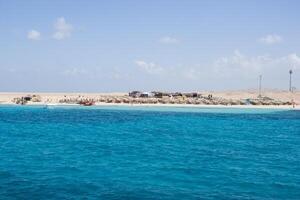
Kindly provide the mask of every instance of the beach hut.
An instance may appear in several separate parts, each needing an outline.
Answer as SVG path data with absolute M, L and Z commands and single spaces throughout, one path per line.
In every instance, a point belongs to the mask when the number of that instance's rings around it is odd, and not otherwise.
M 183 94 L 179 92 L 174 92 L 176 93 L 171 93 L 171 96 L 174 97 L 182 97 L 183 95 Z
M 131 91 L 133 92 L 129 92 L 129 96 L 135 98 L 137 98 L 141 96 L 142 92 L 138 91 Z
M 190 98 L 196 98 L 201 96 L 202 95 L 196 92 L 192 92 L 190 93 L 184 93 L 183 95 Z
M 155 95 L 151 92 L 142 92 L 140 95 L 140 97 L 146 98 L 151 97 L 152 97 Z
M 155 98 L 172 97 L 171 96 L 173 95 L 170 93 L 160 92 L 154 91 L 152 92 L 151 92 Z

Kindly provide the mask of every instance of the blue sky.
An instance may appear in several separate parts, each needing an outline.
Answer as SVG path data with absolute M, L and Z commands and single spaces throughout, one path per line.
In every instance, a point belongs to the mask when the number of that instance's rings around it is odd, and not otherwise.
M 134 89 L 147 90 L 193 91 L 206 90 L 227 90 L 256 88 L 259 75 L 263 74 L 263 87 L 268 88 L 288 89 L 288 69 L 293 69 L 294 86 L 300 89 L 300 5 L 299 1 L 208 1 L 190 0 L 182 1 L 166 0 L 138 1 L 133 0 L 115 1 L 92 1 L 80 0 L 74 1 L 0 0 L 0 91 L 34 91 L 57 92 L 71 91 L 106 92 L 129 91 Z

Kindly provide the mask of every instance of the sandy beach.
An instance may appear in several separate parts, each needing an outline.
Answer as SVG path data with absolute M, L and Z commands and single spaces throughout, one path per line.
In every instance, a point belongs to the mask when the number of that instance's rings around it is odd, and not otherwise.
M 0 104 L 15 104 L 13 101 L 14 99 L 30 95 L 35 95 L 40 96 L 41 99 L 40 102 L 29 102 L 26 104 L 31 105 L 77 105 L 79 104 L 69 103 L 68 104 L 59 102 L 63 99 L 82 98 L 86 99 L 111 98 L 117 98 L 128 97 L 128 93 L 123 92 L 113 93 L 58 93 L 24 92 L 0 92 Z M 158 106 L 181 107 L 211 107 L 244 108 L 255 108 L 290 109 L 294 107 L 290 105 L 221 105 L 189 104 L 167 103 L 162 104 L 158 103 L 157 104 L 139 103 L 121 103 L 109 102 L 111 103 L 103 102 L 96 102 L 95 105 L 98 106 Z M 213 92 L 209 91 L 199 92 L 203 95 L 211 95 L 214 97 L 221 98 L 229 100 L 240 100 L 252 98 L 257 98 L 257 91 L 250 91 L 235 91 Z M 294 109 L 300 109 L 300 92 L 295 92 L 291 93 L 287 91 L 275 90 L 268 90 L 263 93 L 263 97 L 264 96 L 281 101 L 289 101 L 293 100 L 296 104 Z

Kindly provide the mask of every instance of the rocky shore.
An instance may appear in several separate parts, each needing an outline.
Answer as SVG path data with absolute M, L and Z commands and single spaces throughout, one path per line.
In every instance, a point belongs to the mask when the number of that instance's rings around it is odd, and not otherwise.
M 267 97 L 263 97 L 254 99 L 240 99 L 242 100 L 227 99 L 219 97 L 194 97 L 196 98 L 190 97 L 164 97 L 160 98 L 152 97 L 137 97 L 137 98 L 126 96 L 122 97 L 102 96 L 103 97 L 95 98 L 66 98 L 59 100 L 59 103 L 72 104 L 81 104 L 81 102 L 107 103 L 122 104 L 178 104 L 211 105 L 291 105 L 294 103 L 291 101 L 283 101 L 272 99 Z
M 194 105 L 247 105 L 266 106 L 295 105 L 299 105 L 297 94 L 295 100 L 293 96 L 287 96 L 287 98 L 272 98 L 267 96 L 243 95 L 238 96 L 230 95 L 222 95 L 215 93 L 156 93 L 152 94 L 146 93 L 140 93 L 137 96 L 136 93 L 122 94 L 65 94 L 67 95 L 59 94 L 45 94 L 41 93 L 39 94 L 28 94 L 30 95 L 18 94 L 10 95 L 11 98 L 6 97 L 1 103 L 23 104 L 36 104 L 40 103 L 45 104 L 75 104 L 86 105 L 109 104 L 125 104 L 132 105 L 147 104 L 151 105 L 156 104 L 163 104 Z M 0 93 L 0 102 L 2 97 Z

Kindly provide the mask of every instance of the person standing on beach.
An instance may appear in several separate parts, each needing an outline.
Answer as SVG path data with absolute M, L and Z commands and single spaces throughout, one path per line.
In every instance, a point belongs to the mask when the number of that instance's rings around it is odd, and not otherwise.
M 295 108 L 295 102 L 293 98 L 291 102 L 292 103 L 292 107 Z

